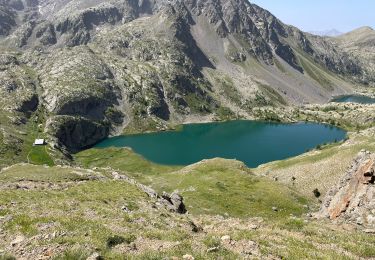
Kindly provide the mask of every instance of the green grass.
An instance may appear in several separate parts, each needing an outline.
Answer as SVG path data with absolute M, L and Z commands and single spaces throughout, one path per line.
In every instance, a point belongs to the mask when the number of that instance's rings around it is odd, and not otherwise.
M 131 150 L 127 148 L 115 148 L 97 149 L 93 148 L 88 150 L 83 151 L 75 155 L 76 160 L 85 167 L 107 167 L 109 166 L 113 169 L 117 169 L 122 170 L 130 174 L 135 177 L 143 183 L 150 184 L 152 181 L 151 177 L 158 175 L 163 174 L 177 170 L 183 168 L 178 166 L 166 166 L 153 163 L 145 159 L 141 156 L 135 153 Z
M 51 158 L 46 149 L 47 149 L 47 146 L 33 146 L 31 149 L 29 154 L 28 155 L 29 162 L 33 164 L 40 165 L 45 165 L 52 166 L 54 165 L 54 161 Z
M 129 204 L 138 205 L 137 208 L 141 208 L 140 203 L 144 203 L 147 199 L 146 195 L 134 186 L 122 182 L 108 181 L 89 181 L 78 186 L 78 184 L 64 190 L 2 190 L 0 197 L 0 205 L 13 203 L 15 206 L 9 208 L 9 212 L 13 217 L 4 226 L 4 231 L 15 233 L 21 233 L 27 236 L 32 236 L 40 232 L 39 226 L 44 223 L 54 223 L 55 230 L 60 230 L 71 234 L 71 236 L 55 238 L 58 243 L 70 243 L 68 244 L 81 243 L 88 239 L 85 235 L 87 233 L 91 234 L 89 239 L 91 243 L 105 250 L 107 246 L 107 239 L 112 236 L 117 235 L 123 236 L 127 242 L 134 239 L 134 231 L 130 230 L 126 232 L 120 228 L 118 232 L 104 224 L 110 218 L 122 227 L 127 222 L 124 217 L 126 213 L 122 212 L 121 207 Z M 138 225 L 132 225 L 136 229 Z
M 39 182 L 37 181 L 52 182 L 73 181 L 84 180 L 86 179 L 84 170 L 79 171 L 72 168 L 52 167 L 42 167 L 34 165 L 14 165 L 3 172 L 0 176 L 0 182 L 9 182 L 30 181 Z M 83 173 L 80 175 L 76 173 Z
M 158 259 L 168 257 L 181 257 L 186 254 L 191 254 L 197 259 L 239 259 L 240 255 L 225 248 L 219 237 L 229 234 L 235 241 L 251 240 L 256 242 L 264 256 L 268 254 L 286 259 L 319 259 L 323 258 L 340 259 L 340 250 L 345 250 L 354 256 L 347 259 L 362 257 L 374 257 L 373 243 L 375 238 L 371 235 L 353 231 L 331 230 L 325 222 L 306 221 L 301 217 L 293 218 L 289 215 L 300 215 L 305 211 L 300 205 L 307 202 L 290 189 L 271 181 L 254 176 L 239 162 L 228 160 L 216 159 L 188 167 L 176 172 L 168 172 L 163 176 L 164 182 L 155 171 L 153 174 L 156 187 L 170 191 L 176 188 L 183 194 L 186 204 L 190 208 L 187 216 L 173 214 L 164 210 L 152 209 L 152 200 L 134 186 L 125 182 L 106 179 L 80 182 L 59 190 L 39 189 L 24 190 L 20 189 L 3 189 L 0 195 L 0 205 L 11 205 L 4 214 L 11 217 L 6 220 L 3 226 L 3 231 L 9 234 L 22 234 L 28 238 L 44 232 L 43 226 L 50 226 L 47 233 L 64 231 L 66 235 L 56 237 L 49 241 L 30 243 L 25 249 L 57 243 L 67 249 L 62 253 L 55 255 L 53 259 L 84 259 L 95 251 L 106 259 Z M 77 180 L 73 170 L 68 168 L 19 165 L 6 170 L 1 176 L 0 183 L 30 178 L 36 182 L 46 182 L 67 183 Z M 133 242 L 138 243 L 141 236 L 146 241 L 176 242 L 175 246 L 162 251 L 146 249 L 136 254 L 125 255 L 116 249 L 116 245 L 125 246 Z M 188 223 L 190 217 L 198 224 L 204 227 L 204 232 L 193 233 Z M 252 217 L 264 217 L 256 230 L 244 228 L 247 223 L 254 223 Z M 129 214 L 120 209 L 125 204 L 133 211 Z M 271 206 L 278 206 L 279 212 L 272 212 Z M 218 247 L 215 252 L 206 252 L 211 247 Z M 239 221 L 230 227 L 231 221 Z M 217 214 L 226 215 L 218 219 Z M 240 216 L 231 220 L 230 216 Z M 5 245 L 0 240 L 0 248 Z M 209 230 L 208 226 L 216 227 Z
M 89 253 L 84 249 L 76 249 L 74 250 L 68 250 L 57 256 L 52 259 L 54 260 L 85 260 L 89 257 Z
M 38 138 L 44 138 L 44 134 L 39 127 L 40 124 L 44 126 L 45 119 L 43 116 L 43 110 L 39 109 L 27 120 L 25 124 L 17 125 L 11 123 L 8 116 L 8 112 L 0 111 L 0 117 L 1 127 L 5 129 L 5 132 L 11 133 L 6 144 L 3 134 L 0 130 L 0 167 L 20 162 L 29 162 L 38 165 L 43 165 L 45 164 L 51 166 L 55 164 L 48 152 L 48 147 L 33 146 L 34 140 Z M 12 116 L 19 116 L 23 118 L 25 116 L 15 112 Z
M 276 104 L 283 105 L 287 105 L 287 103 L 281 95 L 275 90 L 268 85 L 262 84 L 258 82 L 257 83 L 263 93 L 269 97 L 273 102 L 272 103 L 273 107 L 275 105 L 274 102 L 276 102 Z
M 335 154 L 339 153 L 344 154 L 352 154 L 353 158 L 360 150 L 365 149 L 371 151 L 375 151 L 375 146 L 374 139 L 365 137 L 357 137 L 356 140 L 358 143 L 354 145 L 348 146 L 342 146 L 343 142 L 340 142 L 326 145 L 321 147 L 318 152 L 311 155 L 305 156 L 306 155 L 291 158 L 289 159 L 278 161 L 270 163 L 274 169 L 281 169 L 290 167 L 297 164 L 309 164 L 324 160 L 330 157 Z
M 323 69 L 318 67 L 317 66 L 313 61 L 310 61 L 310 58 L 298 52 L 297 51 L 297 55 L 299 62 L 303 68 L 306 73 L 314 80 L 318 83 L 324 88 L 331 91 L 333 90 L 332 83 L 328 77 L 326 75 Z
M 178 172 L 165 174 L 160 178 L 155 178 L 152 184 L 159 191 L 164 190 L 168 191 L 179 190 L 185 199 L 189 211 L 195 214 L 217 214 L 238 217 L 250 217 L 259 216 L 272 218 L 276 218 L 288 216 L 291 214 L 301 215 L 304 211 L 302 205 L 308 202 L 296 193 L 267 179 L 260 178 L 253 175 L 239 163 L 228 160 L 216 159 L 201 164 L 194 167 L 187 172 Z M 272 207 L 276 207 L 280 210 L 277 212 L 272 211 Z
M 189 211 L 195 214 L 227 214 L 231 216 L 242 217 L 258 216 L 274 218 L 284 217 L 293 214 L 299 215 L 306 211 L 301 207 L 308 202 L 293 191 L 286 187 L 277 184 L 267 179 L 260 178 L 252 174 L 242 163 L 230 160 L 218 159 L 212 160 L 186 168 L 156 165 L 147 161 L 138 155 L 127 149 L 110 148 L 108 149 L 90 149 L 76 155 L 77 160 L 87 167 L 103 167 L 110 166 L 126 173 L 138 180 L 151 186 L 159 192 L 179 190 L 186 202 Z M 271 211 L 273 206 L 279 208 L 278 212 Z

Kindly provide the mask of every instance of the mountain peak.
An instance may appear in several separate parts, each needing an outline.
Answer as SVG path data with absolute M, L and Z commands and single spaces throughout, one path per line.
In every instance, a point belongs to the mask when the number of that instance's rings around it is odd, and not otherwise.
M 373 33 L 374 31 L 374 29 L 372 27 L 368 26 L 362 26 L 364 27 L 360 27 L 351 31 L 345 34 L 355 34 L 353 33 L 357 34 L 368 33 Z
M 358 28 L 344 34 L 338 37 L 338 38 L 346 40 L 355 41 L 357 42 L 367 38 L 372 37 L 372 39 L 374 34 L 375 36 L 375 32 L 374 29 L 369 26 L 365 26 Z

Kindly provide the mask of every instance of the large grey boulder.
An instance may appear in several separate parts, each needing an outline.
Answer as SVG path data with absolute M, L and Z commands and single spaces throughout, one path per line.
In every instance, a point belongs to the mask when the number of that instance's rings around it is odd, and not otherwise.
M 167 208 L 172 211 L 175 212 L 182 214 L 185 214 L 187 211 L 184 203 L 183 202 L 183 197 L 179 194 L 175 192 L 174 192 L 171 194 L 169 194 L 165 192 L 164 191 L 161 197 L 162 197 L 164 204 L 166 204 Z

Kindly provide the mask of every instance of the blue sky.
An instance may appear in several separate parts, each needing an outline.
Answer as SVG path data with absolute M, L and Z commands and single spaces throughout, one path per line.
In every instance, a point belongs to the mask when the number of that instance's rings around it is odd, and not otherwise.
M 319 31 L 331 29 L 336 29 L 342 32 L 346 32 L 362 26 L 370 26 L 375 29 L 375 0 L 250 0 L 251 3 L 254 3 L 270 11 L 285 23 L 293 25 L 305 31 Z

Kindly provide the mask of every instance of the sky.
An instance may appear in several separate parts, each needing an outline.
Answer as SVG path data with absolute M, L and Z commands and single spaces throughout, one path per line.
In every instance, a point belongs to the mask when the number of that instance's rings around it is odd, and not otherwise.
M 375 0 L 250 0 L 251 3 L 254 3 L 266 9 L 272 13 L 285 23 L 296 26 L 304 31 L 321 31 L 333 29 L 336 29 L 342 32 L 347 32 L 363 26 L 370 26 L 375 29 Z

